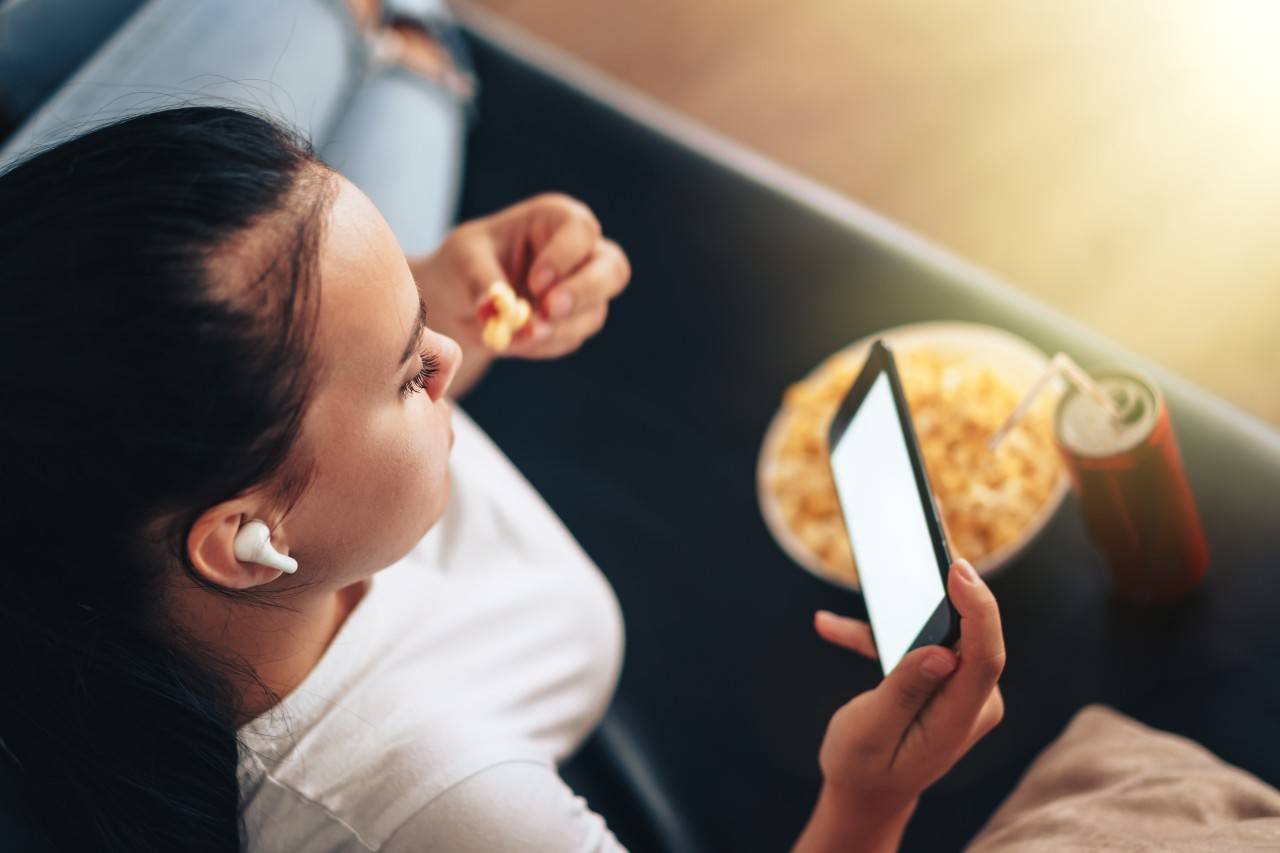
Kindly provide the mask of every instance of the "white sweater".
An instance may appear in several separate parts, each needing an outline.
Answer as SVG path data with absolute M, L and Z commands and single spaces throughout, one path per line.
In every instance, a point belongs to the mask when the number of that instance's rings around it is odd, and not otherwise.
M 622 618 L 612 588 L 539 495 L 474 422 L 455 408 L 456 441 L 450 459 L 454 493 L 441 520 L 404 560 L 379 573 L 316 667 L 281 705 L 241 728 L 240 789 L 248 836 L 246 847 L 251 853 L 333 851 L 486 851 L 618 851 L 620 847 L 605 825 L 559 778 L 555 767 L 578 747 L 604 714 L 619 677 L 623 646 Z

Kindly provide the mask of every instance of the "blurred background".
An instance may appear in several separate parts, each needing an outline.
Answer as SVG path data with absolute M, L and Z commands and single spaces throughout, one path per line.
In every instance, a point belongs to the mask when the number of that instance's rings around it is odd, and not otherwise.
M 897 221 L 1273 424 L 1280 424 L 1280 238 L 1280 3 L 1263 0 L 1076 0 L 1072 3 L 1020 0 L 981 4 L 927 0 L 887 3 L 868 0 L 605 0 L 473 0 L 620 80 Z

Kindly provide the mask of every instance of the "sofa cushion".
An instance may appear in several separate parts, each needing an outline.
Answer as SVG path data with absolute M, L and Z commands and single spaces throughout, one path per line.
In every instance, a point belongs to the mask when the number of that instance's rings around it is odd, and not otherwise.
M 1252 849 L 1280 849 L 1280 793 L 1252 775 L 1223 762 L 1193 741 L 1148 727 L 1109 708 L 1095 705 L 1079 711 L 1062 735 L 1035 760 L 1018 785 L 968 847 L 968 852 L 1112 850 L 1210 851 Z

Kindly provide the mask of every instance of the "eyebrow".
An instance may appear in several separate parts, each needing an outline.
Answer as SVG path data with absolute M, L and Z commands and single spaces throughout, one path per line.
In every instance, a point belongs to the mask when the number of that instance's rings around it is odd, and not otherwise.
M 407 343 L 400 359 L 399 366 L 402 367 L 414 353 L 416 349 L 426 322 L 427 314 L 427 308 L 424 301 L 419 296 L 417 315 Z

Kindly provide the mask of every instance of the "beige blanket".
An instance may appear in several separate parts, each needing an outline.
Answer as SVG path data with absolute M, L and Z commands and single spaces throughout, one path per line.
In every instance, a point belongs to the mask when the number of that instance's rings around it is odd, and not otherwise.
M 1036 759 L 1019 784 L 967 849 L 971 853 L 1091 851 L 1280 851 L 1280 793 L 1252 775 L 1224 763 L 1192 741 L 1150 728 L 1104 706 L 1089 706 L 1078 713 L 1061 736 Z

